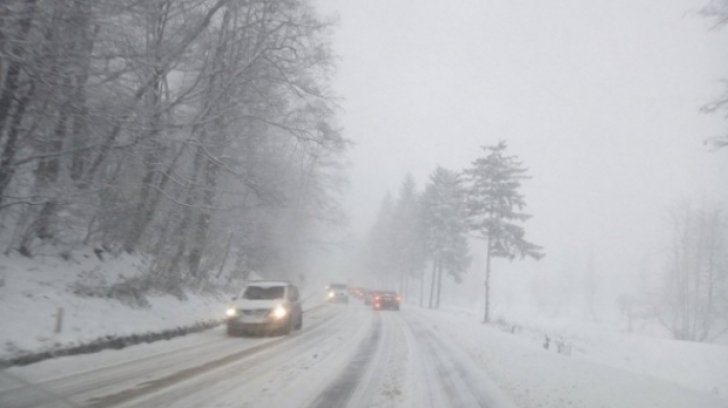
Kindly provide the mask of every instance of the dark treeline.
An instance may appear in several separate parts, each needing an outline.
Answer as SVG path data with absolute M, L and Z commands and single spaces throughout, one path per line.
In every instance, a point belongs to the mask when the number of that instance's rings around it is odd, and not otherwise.
M 200 281 L 217 275 L 226 261 L 242 274 L 252 271 L 285 273 L 303 256 L 305 243 L 319 221 L 334 221 L 342 216 L 336 198 L 341 181 L 339 161 L 347 146 L 335 123 L 336 104 L 329 86 L 333 59 L 329 45 L 330 24 L 317 16 L 307 0 L 5 0 L 0 3 L 0 239 L 6 253 L 16 251 L 31 258 L 44 248 L 71 249 L 86 245 L 110 253 L 139 253 L 152 259 L 150 274 L 166 286 Z

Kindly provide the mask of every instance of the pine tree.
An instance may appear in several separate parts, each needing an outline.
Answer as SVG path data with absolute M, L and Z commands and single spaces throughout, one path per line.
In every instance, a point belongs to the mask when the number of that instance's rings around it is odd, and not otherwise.
M 402 183 L 394 210 L 392 222 L 393 250 L 393 265 L 399 278 L 399 291 L 407 297 L 407 287 L 408 277 L 417 275 L 424 267 L 424 251 L 420 223 L 420 197 L 416 189 L 415 181 L 412 175 L 408 173 Z
M 439 166 L 432 174 L 423 194 L 422 205 L 422 223 L 424 227 L 427 254 L 432 263 L 432 268 L 430 298 L 429 307 L 439 307 L 443 271 L 451 276 L 456 283 L 461 283 L 462 275 L 467 269 L 471 261 L 467 239 L 468 226 L 466 221 L 465 204 L 465 194 L 460 177 L 456 173 Z
M 498 257 L 510 259 L 530 257 L 537 260 L 543 256 L 542 247 L 526 241 L 524 228 L 520 224 L 529 219 L 531 215 L 521 212 L 525 206 L 524 197 L 520 191 L 521 181 L 529 178 L 526 174 L 526 170 L 516 156 L 506 156 L 507 145 L 504 140 L 493 146 L 483 146 L 486 156 L 476 159 L 465 173 L 469 186 L 466 206 L 471 230 L 486 241 L 486 264 L 484 322 L 488 322 L 490 318 L 490 290 L 491 258 Z
M 720 27 L 725 28 L 728 24 L 728 0 L 710 0 L 701 11 L 702 15 L 707 17 L 714 21 L 714 28 Z M 712 101 L 701 108 L 702 112 L 711 113 L 720 112 L 724 114 L 724 118 L 728 118 L 728 85 L 724 80 L 724 87 L 721 95 L 717 97 Z M 728 147 L 728 133 L 724 133 L 708 140 L 706 142 L 712 144 L 716 149 Z
M 377 217 L 369 233 L 366 251 L 366 265 L 372 275 L 376 277 L 380 281 L 387 281 L 394 264 L 394 238 L 392 228 L 394 213 L 394 206 L 392 196 L 388 191 L 382 200 Z

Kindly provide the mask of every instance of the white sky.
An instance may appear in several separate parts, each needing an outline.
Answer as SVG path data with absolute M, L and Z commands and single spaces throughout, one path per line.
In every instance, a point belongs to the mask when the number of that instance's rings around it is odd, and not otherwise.
M 703 139 L 723 133 L 728 126 L 718 115 L 699 114 L 699 107 L 721 93 L 720 77 L 728 77 L 728 30 L 710 30 L 711 22 L 696 13 L 708 0 L 523 0 L 457 1 L 415 0 L 317 0 L 326 14 L 338 14 L 340 20 L 334 39 L 335 52 L 341 57 L 335 88 L 344 99 L 341 125 L 356 145 L 350 153 L 350 191 L 346 202 L 355 232 L 361 236 L 372 221 L 385 190 L 396 192 L 406 172 L 411 171 L 421 188 L 437 164 L 460 171 L 480 154 L 479 146 L 506 139 L 512 153 L 521 157 L 533 178 L 525 188 L 527 211 L 535 216 L 527 225 L 527 237 L 547 248 L 548 265 L 562 265 L 571 254 L 597 253 L 601 256 L 636 260 L 640 252 L 656 250 L 668 209 L 681 199 L 710 203 L 727 201 L 728 149 L 711 154 L 703 145 Z

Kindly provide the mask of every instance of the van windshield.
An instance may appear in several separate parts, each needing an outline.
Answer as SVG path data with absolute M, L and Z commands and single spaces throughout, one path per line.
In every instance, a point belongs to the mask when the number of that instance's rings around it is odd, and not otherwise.
M 245 290 L 243 295 L 243 299 L 254 300 L 269 300 L 283 298 L 284 296 L 284 291 L 285 287 L 283 286 L 262 287 L 258 286 L 248 286 Z

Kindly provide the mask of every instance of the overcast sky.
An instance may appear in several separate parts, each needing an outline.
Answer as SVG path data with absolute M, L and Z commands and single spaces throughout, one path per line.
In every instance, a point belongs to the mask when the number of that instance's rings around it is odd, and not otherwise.
M 339 22 L 334 39 L 335 52 L 341 57 L 335 87 L 343 99 L 342 125 L 346 135 L 357 144 L 350 152 L 350 189 L 346 202 L 354 230 L 360 235 L 370 225 L 385 190 L 395 193 L 405 174 L 410 170 L 421 188 L 437 164 L 459 171 L 480 154 L 479 146 L 507 140 L 512 154 L 520 156 L 533 177 L 524 188 L 529 211 L 534 217 L 527 226 L 530 239 L 545 246 L 552 263 L 573 253 L 595 252 L 608 256 L 654 249 L 669 208 L 682 199 L 712 203 L 728 199 L 728 150 L 710 153 L 702 140 L 723 133 L 728 125 L 716 115 L 700 114 L 699 108 L 721 93 L 720 78 L 728 76 L 728 31 L 710 30 L 711 22 L 697 14 L 706 0 L 491 0 L 469 1 L 409 0 L 317 0 L 325 14 L 338 14 Z

